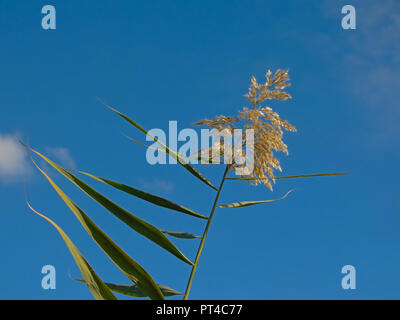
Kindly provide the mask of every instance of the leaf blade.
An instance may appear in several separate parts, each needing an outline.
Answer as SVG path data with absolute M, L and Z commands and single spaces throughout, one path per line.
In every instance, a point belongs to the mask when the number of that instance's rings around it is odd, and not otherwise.
M 268 203 L 282 200 L 288 196 L 293 190 L 293 189 L 288 192 L 282 197 L 277 199 L 266 200 L 256 201 L 245 201 L 227 204 L 225 205 L 219 205 L 216 207 L 221 208 L 234 208 L 245 207 L 254 205 L 259 204 Z
M 75 261 L 81 273 L 85 280 L 82 280 L 85 282 L 93 296 L 97 300 L 118 300 L 115 296 L 95 272 L 65 232 L 53 221 L 49 218 L 35 210 L 27 201 L 28 207 L 39 216 L 51 224 L 59 233 L 63 239 Z
M 146 297 L 142 290 L 135 285 L 124 285 L 109 283 L 105 283 L 108 288 L 114 292 L 128 296 L 137 298 Z M 167 297 L 179 295 L 183 295 L 184 294 L 173 289 L 163 285 L 158 284 L 158 286 L 165 297 Z M 76 279 L 76 281 L 80 282 L 84 282 L 83 281 L 82 279 Z
M 184 232 L 176 232 L 172 231 L 162 230 L 162 232 L 171 236 L 182 239 L 200 239 L 203 237 L 192 234 Z
M 145 297 L 144 293 L 137 286 L 133 285 L 127 286 L 114 284 L 110 283 L 106 283 L 106 284 L 110 289 L 111 290 L 117 293 L 118 293 L 133 297 Z M 173 289 L 159 284 L 158 286 L 165 297 L 175 296 L 178 295 L 182 295 L 184 294 Z
M 45 177 L 60 197 L 76 217 L 86 231 L 99 246 L 128 278 L 137 283 L 140 288 L 152 299 L 163 299 L 163 295 L 154 281 L 148 273 L 134 260 L 128 255 L 117 245 L 75 204 L 58 186 L 32 159 L 33 163 L 37 168 Z
M 158 139 L 149 134 L 147 130 L 146 130 L 136 122 L 124 114 L 120 112 L 112 107 L 106 104 L 100 100 L 100 102 L 112 111 L 124 119 L 139 130 L 148 136 L 156 142 L 181 165 L 188 171 L 193 175 L 212 188 L 217 191 L 219 190 L 208 180 L 199 172 L 184 159 L 180 156 L 178 152 L 174 151 L 164 144 Z
M 184 213 L 195 217 L 203 219 L 208 219 L 205 216 L 185 207 L 168 200 L 143 191 L 118 182 L 114 181 L 104 178 L 82 171 L 78 171 L 78 172 L 87 176 L 95 180 L 99 181 L 115 188 L 119 190 L 142 199 L 149 202 L 159 206 Z
M 348 175 L 353 174 L 349 172 L 347 173 L 331 173 L 313 174 L 300 175 L 288 176 L 284 176 L 276 177 L 276 179 L 284 179 L 301 178 L 315 177 L 324 176 L 333 176 Z
M 21 142 L 26 147 L 44 160 L 55 169 L 80 189 L 90 197 L 104 207 L 111 213 L 129 226 L 134 230 L 152 241 L 171 253 L 175 256 L 189 265 L 194 265 L 189 259 L 185 257 L 181 251 L 157 228 L 143 220 L 137 217 L 123 208 L 119 206 L 81 180 L 58 165 L 45 156 Z
M 283 179 L 302 178 L 314 177 L 325 176 L 333 176 L 348 175 L 353 174 L 350 172 L 347 172 L 343 173 L 331 173 L 311 174 L 298 175 L 288 176 L 280 176 L 274 178 L 276 179 Z M 257 180 L 259 179 L 253 178 L 226 178 L 226 180 L 237 180 L 250 181 Z

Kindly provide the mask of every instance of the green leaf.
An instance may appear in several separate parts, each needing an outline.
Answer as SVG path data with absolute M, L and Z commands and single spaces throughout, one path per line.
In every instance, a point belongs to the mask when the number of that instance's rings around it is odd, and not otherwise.
M 146 295 L 153 299 L 163 299 L 163 295 L 154 281 L 148 273 L 135 261 L 120 248 L 81 210 L 53 181 L 32 159 L 33 163 L 37 168 L 46 178 L 57 193 L 77 218 L 86 231 L 128 278 L 137 284 L 146 294 Z
M 162 232 L 169 235 L 177 238 L 186 239 L 201 239 L 202 237 L 193 234 L 182 232 L 177 232 L 162 230 Z
M 352 173 L 323 173 L 321 174 L 313 174 L 301 175 L 285 176 L 275 177 L 275 179 L 282 179 L 301 178 L 315 177 L 324 176 L 331 176 L 348 175 Z M 250 181 L 257 180 L 259 179 L 253 178 L 225 178 L 228 180 L 241 180 Z
M 300 178 L 314 177 L 325 176 L 331 176 L 348 175 L 352 173 L 324 173 L 322 174 L 316 174 L 300 175 L 288 176 L 284 176 L 276 177 L 276 179 L 283 179 Z
M 77 171 L 80 173 L 90 177 L 96 180 L 104 183 L 122 191 L 147 201 L 156 205 L 177 211 L 196 217 L 204 219 L 207 219 L 207 217 L 187 208 L 165 199 L 151 194 L 129 186 L 107 179 L 87 173 L 82 171 Z
M 144 297 L 147 296 L 143 293 L 141 289 L 134 285 L 118 285 L 109 283 L 105 283 L 112 291 L 129 296 L 134 297 Z M 158 285 L 161 291 L 165 297 L 180 295 L 184 294 L 168 287 L 162 285 Z
M 291 190 L 288 192 L 282 197 L 278 199 L 267 200 L 255 201 L 247 201 L 239 202 L 223 205 L 216 206 L 219 208 L 235 208 L 251 206 L 253 205 L 267 203 L 278 201 L 283 199 L 293 191 L 294 190 Z
M 142 290 L 135 285 L 123 285 L 108 283 L 106 283 L 109 289 L 117 293 L 133 297 L 146 297 Z M 165 297 L 180 295 L 184 294 L 168 287 L 159 284 L 158 286 Z M 84 281 L 80 279 L 76 279 L 77 281 L 82 282 Z
M 118 300 L 111 291 L 109 287 L 105 285 L 86 260 L 71 240 L 67 235 L 57 224 L 47 217 L 36 211 L 27 201 L 28 207 L 34 212 L 41 217 L 46 220 L 55 227 L 63 239 L 66 244 L 76 263 L 84 279 L 83 281 L 85 282 L 93 296 L 97 300 Z
M 64 169 L 40 153 L 32 149 L 21 142 L 27 148 L 39 156 L 55 169 L 79 188 L 85 193 L 105 208 L 114 215 L 133 229 L 171 253 L 181 260 L 193 266 L 193 263 L 181 253 L 172 242 L 157 228 L 132 214 L 123 208 L 119 206 L 75 176 Z
M 127 121 L 139 130 L 148 136 L 156 142 L 163 148 L 165 149 L 168 154 L 169 154 L 180 164 L 193 175 L 212 188 L 217 191 L 218 189 L 199 172 L 184 159 L 175 151 L 171 149 L 156 138 L 149 134 L 147 130 L 146 130 L 136 122 L 127 116 L 118 111 L 110 106 L 104 103 L 100 99 L 100 102 L 114 112 Z

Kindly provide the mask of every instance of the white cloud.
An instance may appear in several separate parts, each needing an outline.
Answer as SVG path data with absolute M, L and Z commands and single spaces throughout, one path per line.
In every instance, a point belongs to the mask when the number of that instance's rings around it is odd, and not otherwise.
M 146 190 L 150 190 L 150 192 L 159 192 L 167 194 L 171 194 L 174 191 L 175 187 L 174 183 L 172 181 L 159 179 L 155 179 L 148 181 L 143 181 L 143 179 L 140 183 L 142 187 Z
M 397 124 L 400 120 L 400 109 L 398 105 L 400 97 L 400 1 L 394 0 L 377 1 L 373 0 L 354 0 L 350 3 L 355 6 L 357 14 L 357 30 L 342 31 L 341 38 L 346 40 L 348 54 L 340 61 L 347 86 L 372 112 L 375 123 L 379 124 L 380 131 L 376 137 L 380 140 L 390 138 L 399 138 L 400 128 Z M 328 17 L 337 21 L 341 19 L 340 10 L 341 6 L 349 3 L 345 0 L 333 1 L 325 0 L 325 12 Z M 333 52 L 336 43 L 332 42 L 326 44 L 329 51 Z
M 34 170 L 29 158 L 26 148 L 21 145 L 17 140 L 18 134 L 0 134 L 0 183 L 7 183 L 18 182 L 30 177 Z M 63 147 L 47 147 L 45 154 L 52 158 L 65 168 L 70 169 L 76 169 L 76 163 L 69 150 Z M 50 169 L 48 165 L 42 160 L 40 166 L 43 168 Z
M 31 167 L 27 157 L 27 153 L 25 149 L 16 139 L 16 135 L 6 134 L 0 134 L 0 183 L 7 183 L 22 179 L 27 176 L 28 176 L 31 171 Z
M 47 147 L 46 150 L 49 156 L 53 156 L 60 162 L 61 166 L 62 166 L 67 169 L 76 169 L 76 163 L 69 150 L 69 149 L 62 147 Z

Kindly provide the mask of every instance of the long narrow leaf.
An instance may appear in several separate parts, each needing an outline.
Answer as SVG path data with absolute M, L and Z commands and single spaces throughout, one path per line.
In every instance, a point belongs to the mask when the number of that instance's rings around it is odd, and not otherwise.
M 181 165 L 193 175 L 199 179 L 204 183 L 208 185 L 217 191 L 218 189 L 199 172 L 184 159 L 182 159 L 180 155 L 175 151 L 171 149 L 163 143 L 158 139 L 149 134 L 147 130 L 146 130 L 136 122 L 127 116 L 110 106 L 104 103 L 100 100 L 101 104 L 102 103 L 111 110 L 127 121 L 139 130 L 148 136 L 156 142 Z
M 144 297 L 146 296 L 141 289 L 134 285 L 120 285 L 108 283 L 106 283 L 106 284 L 112 291 L 129 296 L 134 297 Z M 179 295 L 183 295 L 184 294 L 168 287 L 162 285 L 158 285 L 161 291 L 165 297 L 167 297 Z
M 187 208 L 184 207 L 168 200 L 151 194 L 135 188 L 104 178 L 88 173 L 82 171 L 78 171 L 78 172 L 98 181 L 102 182 L 124 192 L 142 199 L 152 203 L 159 206 L 167 208 L 187 214 L 198 218 L 207 219 L 207 217 Z
M 66 194 L 65 194 L 43 170 L 32 160 L 37 169 L 43 174 L 60 197 L 74 214 L 86 231 L 118 267 L 123 271 L 125 275 L 139 286 L 146 294 L 148 296 L 153 299 L 163 299 L 163 295 L 154 281 L 148 273 L 135 261 L 128 255 L 107 236 Z
M 177 232 L 162 230 L 162 232 L 169 235 L 177 238 L 186 239 L 201 239 L 201 237 L 193 234 L 182 232 Z
M 117 299 L 110 289 L 100 278 L 95 272 L 71 240 L 63 230 L 53 221 L 47 217 L 43 215 L 37 211 L 27 202 L 28 207 L 34 212 L 54 226 L 61 236 L 66 244 L 76 263 L 83 277 L 85 282 L 93 296 L 97 300 L 117 300 Z
M 348 175 L 352 173 L 323 173 L 321 174 L 311 174 L 301 175 L 285 176 L 275 177 L 275 179 L 283 179 L 302 178 L 314 177 L 325 176 L 333 176 Z M 228 180 L 243 180 L 248 181 L 257 180 L 259 179 L 253 178 L 225 178 Z
M 348 175 L 352 173 L 324 173 L 322 174 L 316 174 L 300 175 L 288 176 L 284 176 L 276 177 L 276 179 L 284 179 L 301 178 L 315 177 L 324 176 L 333 176 Z
M 37 151 L 34 150 L 21 142 L 25 146 L 30 150 L 39 156 L 60 173 L 93 199 L 126 224 L 136 231 L 160 246 L 188 264 L 193 265 L 193 263 L 181 253 L 172 242 L 157 228 L 132 214 L 123 208 L 119 206 L 75 176 L 64 169 Z
M 223 205 L 216 206 L 219 208 L 235 208 L 251 206 L 253 205 L 267 203 L 278 201 L 283 199 L 290 194 L 293 190 L 291 190 L 288 192 L 282 197 L 278 199 L 267 200 L 257 201 L 247 201 L 239 202 Z
M 132 297 L 145 297 L 147 296 L 143 292 L 138 286 L 134 285 L 124 285 L 108 283 L 105 283 L 108 287 L 111 290 L 117 293 Z M 167 297 L 179 295 L 183 295 L 184 294 L 168 287 L 158 284 L 159 287 L 164 296 Z M 84 281 L 80 279 L 75 279 L 80 282 L 84 282 Z

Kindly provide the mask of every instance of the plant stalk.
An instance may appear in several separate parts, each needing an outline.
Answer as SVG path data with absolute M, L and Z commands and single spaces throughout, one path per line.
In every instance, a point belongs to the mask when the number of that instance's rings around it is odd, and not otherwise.
M 195 260 L 188 282 L 184 297 L 185 298 L 182 299 L 187 300 L 189 295 L 192 284 L 193 279 L 196 272 L 199 261 L 207 236 L 211 222 L 213 218 L 214 214 L 220 195 L 223 186 L 226 179 L 226 176 L 230 168 L 230 165 L 227 165 L 216 196 L 211 212 L 209 216 L 207 224 L 200 243 L 199 248 L 197 252 Z

